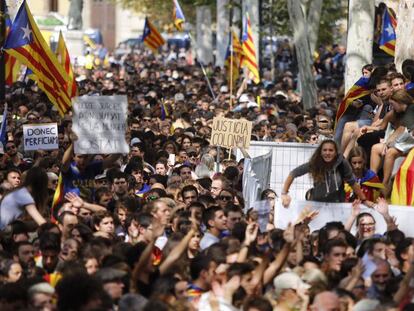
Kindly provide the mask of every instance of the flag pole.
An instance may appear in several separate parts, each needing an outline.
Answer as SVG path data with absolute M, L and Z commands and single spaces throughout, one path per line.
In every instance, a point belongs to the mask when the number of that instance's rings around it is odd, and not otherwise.
M 195 53 L 197 61 L 201 68 L 209 89 L 214 101 L 216 100 L 216 97 L 211 85 L 210 81 L 207 75 L 204 65 L 199 61 L 197 53 L 197 45 L 190 32 L 188 30 L 187 33 L 188 34 L 192 44 L 193 45 L 195 49 Z
M 233 37 L 232 30 L 230 27 L 230 109 L 234 108 L 233 107 L 233 67 L 234 60 L 233 41 Z
M 233 69 L 234 59 L 233 34 L 232 29 L 233 31 L 233 0 L 230 0 L 229 7 L 229 19 L 230 39 L 230 100 L 229 105 L 230 103 L 230 109 L 234 108 L 233 107 L 233 82 L 234 84 L 233 77 L 233 73 L 234 67 Z
M 1 49 L 0 54 L 0 103 L 4 103 L 5 99 L 5 54 L 3 49 L 1 48 L 3 47 L 6 40 L 6 15 L 5 17 L 6 9 L 6 1 L 0 0 L 0 39 L 1 37 L 0 45 Z

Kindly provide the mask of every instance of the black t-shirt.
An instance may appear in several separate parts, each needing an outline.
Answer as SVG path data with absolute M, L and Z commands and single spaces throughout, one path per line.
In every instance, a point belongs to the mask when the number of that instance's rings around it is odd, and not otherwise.
M 152 287 L 156 280 L 160 277 L 160 273 L 158 267 L 154 272 L 150 274 L 149 278 L 149 282 L 147 283 L 142 282 L 141 280 L 137 280 L 136 285 L 136 287 L 139 293 L 145 297 L 148 298 L 151 296 L 152 292 Z

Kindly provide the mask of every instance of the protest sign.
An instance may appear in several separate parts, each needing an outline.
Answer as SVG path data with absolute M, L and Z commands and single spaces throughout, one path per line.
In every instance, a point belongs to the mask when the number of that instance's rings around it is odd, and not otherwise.
M 269 202 L 266 200 L 262 201 L 258 201 L 254 202 L 253 209 L 254 210 L 258 213 L 258 221 L 260 232 L 266 232 L 267 226 L 269 222 L 270 206 Z
M 240 119 L 231 119 L 219 117 L 220 118 L 214 118 L 213 121 L 212 131 L 210 144 L 215 146 L 219 146 L 227 148 L 234 148 L 240 145 L 245 149 L 249 148 L 252 129 L 252 122 L 246 120 Z
M 82 96 L 74 99 L 74 103 L 73 130 L 79 138 L 75 143 L 75 153 L 80 154 L 98 154 L 129 153 L 129 147 L 125 139 L 127 111 L 127 96 Z
M 50 123 L 46 124 L 29 124 L 23 125 L 24 151 L 47 150 L 53 150 L 59 148 L 58 141 L 58 134 L 57 123 Z
M 298 218 L 302 210 L 307 206 L 312 210 L 318 210 L 319 212 L 318 216 L 309 224 L 311 231 L 318 230 L 327 224 L 327 222 L 335 221 L 339 221 L 345 224 L 351 214 L 352 208 L 351 203 L 327 203 L 311 201 L 306 201 L 292 200 L 288 208 L 283 208 L 281 201 L 277 201 L 275 207 L 275 221 L 274 223 L 277 228 L 284 229 L 286 228 L 289 222 L 294 223 Z M 398 228 L 408 236 L 414 236 L 414 228 L 411 222 L 414 216 L 414 209 L 406 206 L 389 205 L 389 214 L 393 217 L 395 217 Z M 361 205 L 361 212 L 366 212 L 371 214 L 374 218 L 376 223 L 375 228 L 375 233 L 383 234 L 387 229 L 387 225 L 383 217 L 377 211 L 362 204 Z M 354 228 L 350 231 L 355 232 L 356 228 L 354 222 Z

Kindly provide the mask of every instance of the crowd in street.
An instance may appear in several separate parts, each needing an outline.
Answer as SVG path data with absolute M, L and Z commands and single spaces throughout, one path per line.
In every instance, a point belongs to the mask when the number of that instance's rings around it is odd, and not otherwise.
M 206 73 L 212 86 L 213 95 L 201 69 L 186 51 L 165 50 L 156 55 L 141 49 L 110 57 L 108 67 L 102 61 L 76 68 L 79 96 L 126 95 L 128 99 L 128 122 L 126 138 L 131 150 L 128 154 L 75 154 L 73 145 L 79 137 L 73 132 L 71 112 L 62 118 L 33 81 L 16 83 L 7 90 L 8 113 L 6 142 L 0 155 L 1 182 L 0 189 L 0 310 L 137 310 L 227 310 L 261 311 L 310 310 L 316 311 L 357 310 L 413 310 L 414 247 L 412 238 L 401 231 L 389 211 L 387 200 L 390 195 L 394 160 L 410 151 L 414 143 L 411 135 L 413 99 L 405 87 L 411 78 L 396 72 L 393 66 L 376 68 L 370 64 L 361 69 L 361 75 L 371 77 L 372 94 L 354 102 L 333 131 L 336 109 L 345 94 L 342 87 L 345 50 L 341 45 L 320 49 L 314 66 L 318 87 L 318 103 L 311 109 L 304 111 L 297 89 L 297 70 L 292 49 L 285 43 L 277 53 L 277 67 L 275 81 L 269 69 L 264 69 L 261 84 L 240 82 L 231 97 L 226 71 L 206 65 Z M 257 210 L 244 204 L 242 182 L 244 159 L 239 160 L 227 150 L 209 145 L 213 118 L 220 116 L 235 119 L 244 118 L 253 122 L 252 141 L 318 144 L 310 161 L 292 171 L 280 194 L 269 188 L 262 192 L 261 197 L 271 208 L 267 228 L 259 228 Z M 305 208 L 295 222 L 282 229 L 274 226 L 274 204 L 279 199 L 287 209 L 292 199 L 288 191 L 295 178 L 309 172 L 315 186 L 307 192 L 307 199 L 326 202 L 352 202 L 352 214 L 346 224 L 333 220 L 311 233 L 309 225 L 319 214 Z M 51 151 L 24 151 L 22 125 L 58 122 L 59 149 Z M 360 211 L 363 204 L 381 214 L 387 225 L 387 232 L 377 232 L 375 218 L 369 213 Z M 53 197 L 62 188 L 64 198 L 56 205 Z M 363 184 L 368 180 L 377 182 L 380 186 Z M 242 150 L 244 157 L 249 157 L 248 150 Z

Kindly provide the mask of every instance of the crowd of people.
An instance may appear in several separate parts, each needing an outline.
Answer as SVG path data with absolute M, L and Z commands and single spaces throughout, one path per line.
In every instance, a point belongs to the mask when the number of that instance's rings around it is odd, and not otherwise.
M 62 118 L 34 82 L 18 82 L 8 89 L 7 135 L 0 161 L 3 177 L 0 187 L 0 310 L 242 310 L 246 311 L 295 310 L 410 310 L 414 308 L 412 287 L 414 251 L 413 240 L 402 232 L 389 212 L 387 198 L 394 159 L 412 149 L 410 115 L 413 100 L 404 87 L 408 79 L 391 67 L 385 68 L 364 67 L 363 73 L 372 77 L 375 89 L 371 95 L 354 102 L 334 135 L 333 122 L 338 104 L 344 95 L 339 84 L 345 52 L 339 45 L 320 54 L 315 66 L 319 87 L 318 104 L 306 112 L 297 93 L 292 49 L 285 47 L 276 81 L 272 81 L 267 70 L 260 85 L 244 83 L 233 99 L 230 95 L 224 70 L 207 65 L 207 72 L 214 94 L 213 98 L 200 67 L 190 64 L 186 52 L 164 51 L 157 55 L 138 49 L 122 56 L 110 57 L 110 66 L 75 67 L 79 95 L 95 96 L 120 94 L 128 97 L 128 124 L 126 138 L 131 148 L 129 154 L 93 155 L 75 154 L 74 144 L 78 138 L 72 131 L 71 112 Z M 267 188 L 260 196 L 271 208 L 266 228 L 259 227 L 257 211 L 251 206 L 245 206 L 242 191 L 243 161 L 209 144 L 213 117 L 247 118 L 253 122 L 252 140 L 320 144 L 309 162 L 291 172 L 281 194 Z M 308 199 L 329 202 L 352 202 L 352 214 L 346 224 L 333 220 L 317 231 L 310 232 L 309 223 L 319 214 L 305 209 L 294 223 L 283 229 L 274 226 L 274 210 L 276 199 L 288 207 L 290 202 L 289 188 L 294 178 L 307 173 L 311 175 L 315 185 L 308 193 Z M 58 122 L 59 149 L 51 151 L 24 151 L 22 125 Z M 382 215 L 387 225 L 387 231 L 378 233 L 372 213 L 360 212 L 363 203 Z M 364 184 L 375 177 L 383 187 Z M 56 200 L 55 191 L 61 193 L 62 200 Z M 385 134 L 387 127 L 395 133 Z

